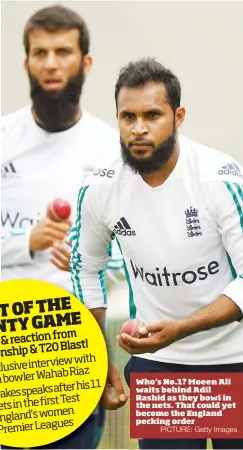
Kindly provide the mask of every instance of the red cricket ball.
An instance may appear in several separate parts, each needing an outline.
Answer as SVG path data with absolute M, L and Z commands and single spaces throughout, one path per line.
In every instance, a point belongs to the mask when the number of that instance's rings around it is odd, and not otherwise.
M 69 203 L 65 200 L 64 199 L 56 198 L 52 203 L 48 205 L 47 212 L 47 217 L 54 221 L 61 222 L 59 221 L 64 221 L 68 219 L 71 213 L 71 207 Z
M 142 336 L 139 332 L 139 328 L 146 324 L 138 319 L 130 319 L 124 323 L 121 329 L 120 334 L 124 334 L 123 333 L 130 335 L 131 337 L 138 338 L 144 338 L 148 336 L 148 334 L 142 334 Z

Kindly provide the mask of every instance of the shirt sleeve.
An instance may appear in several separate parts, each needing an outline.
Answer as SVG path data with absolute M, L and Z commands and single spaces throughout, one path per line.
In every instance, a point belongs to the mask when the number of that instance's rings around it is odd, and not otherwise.
M 111 251 L 111 244 L 113 233 L 102 222 L 100 211 L 100 205 L 96 201 L 93 191 L 93 186 L 84 186 L 79 191 L 76 220 L 69 233 L 72 246 L 70 264 L 70 268 L 73 285 L 74 295 L 82 301 L 89 309 L 101 307 L 107 307 L 107 303 L 105 281 L 105 270 L 110 259 Z
M 110 255 L 110 259 L 106 268 L 106 278 L 112 285 L 115 284 L 120 281 L 125 281 L 126 279 L 124 268 L 124 260 L 117 243 L 116 239 L 115 238 L 112 242 Z
M 32 255 L 29 248 L 29 240 L 31 229 L 25 230 L 21 229 L 9 230 L 5 235 L 3 232 L 3 228 L 2 226 L 1 247 L 1 267 L 7 267 L 19 265 L 33 264 Z
M 7 267 L 19 265 L 33 264 L 32 254 L 29 249 L 29 240 L 31 229 L 26 230 L 22 229 L 5 229 L 2 225 L 1 230 L 1 267 Z M 11 132 L 11 126 L 15 116 L 13 113 L 8 115 L 0 118 L 1 134 L 2 160 L 2 165 L 4 160 L 5 155 L 4 150 L 4 138 L 6 134 Z
M 224 289 L 223 294 L 232 299 L 239 307 L 243 311 L 243 183 L 239 184 L 230 182 L 223 182 L 215 183 L 215 198 L 218 224 L 222 239 L 223 244 L 228 256 L 234 280 Z

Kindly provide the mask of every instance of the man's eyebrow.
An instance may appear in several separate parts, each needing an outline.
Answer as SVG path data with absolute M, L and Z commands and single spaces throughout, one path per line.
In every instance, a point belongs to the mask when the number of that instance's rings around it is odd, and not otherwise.
M 73 50 L 73 47 L 70 45 L 66 44 L 62 44 L 61 46 L 61 44 L 57 46 L 56 45 L 56 49 L 62 49 Z M 46 48 L 40 44 L 41 45 L 37 44 L 36 45 L 32 45 L 31 48 L 32 52 L 34 50 L 46 50 Z
M 162 107 L 151 107 L 147 109 L 143 112 L 146 113 L 153 112 L 160 113 L 164 110 L 163 109 Z
M 119 114 L 122 115 L 131 114 L 135 114 L 133 112 L 127 109 L 124 109 L 120 110 Z

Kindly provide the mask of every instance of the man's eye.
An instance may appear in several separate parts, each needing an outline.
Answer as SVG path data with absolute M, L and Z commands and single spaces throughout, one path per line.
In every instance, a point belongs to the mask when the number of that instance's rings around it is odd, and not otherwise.
M 68 49 L 62 48 L 58 50 L 58 53 L 62 55 L 65 55 L 70 53 L 70 51 Z
M 34 52 L 34 56 L 41 56 L 45 54 L 45 51 L 40 49 L 41 50 L 37 50 Z
M 159 113 L 158 115 L 158 112 L 154 112 L 152 111 L 148 113 L 148 117 L 153 118 L 158 117 Z
M 134 115 L 132 114 L 128 113 L 123 116 L 123 117 L 128 120 L 130 120 L 134 118 Z

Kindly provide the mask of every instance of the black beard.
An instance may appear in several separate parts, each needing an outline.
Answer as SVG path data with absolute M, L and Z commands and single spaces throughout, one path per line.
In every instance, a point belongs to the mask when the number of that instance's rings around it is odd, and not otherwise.
M 79 102 L 83 85 L 85 79 L 83 66 L 82 64 L 76 76 L 69 79 L 67 86 L 61 92 L 48 92 L 43 89 L 36 78 L 29 72 L 30 88 L 31 86 L 30 95 L 33 103 L 33 107 L 40 121 L 40 126 L 50 132 L 56 132 L 63 131 L 74 125 L 79 106 Z
M 176 133 L 174 128 L 172 133 L 166 141 L 161 142 L 159 146 L 154 148 L 152 156 L 146 159 L 142 160 L 138 160 L 133 157 L 122 139 L 120 137 L 121 150 L 121 154 L 123 161 L 124 165 L 127 165 L 134 173 L 142 175 L 148 175 L 153 173 L 157 171 L 164 165 L 168 162 L 170 158 L 173 154 L 175 150 L 176 138 Z

